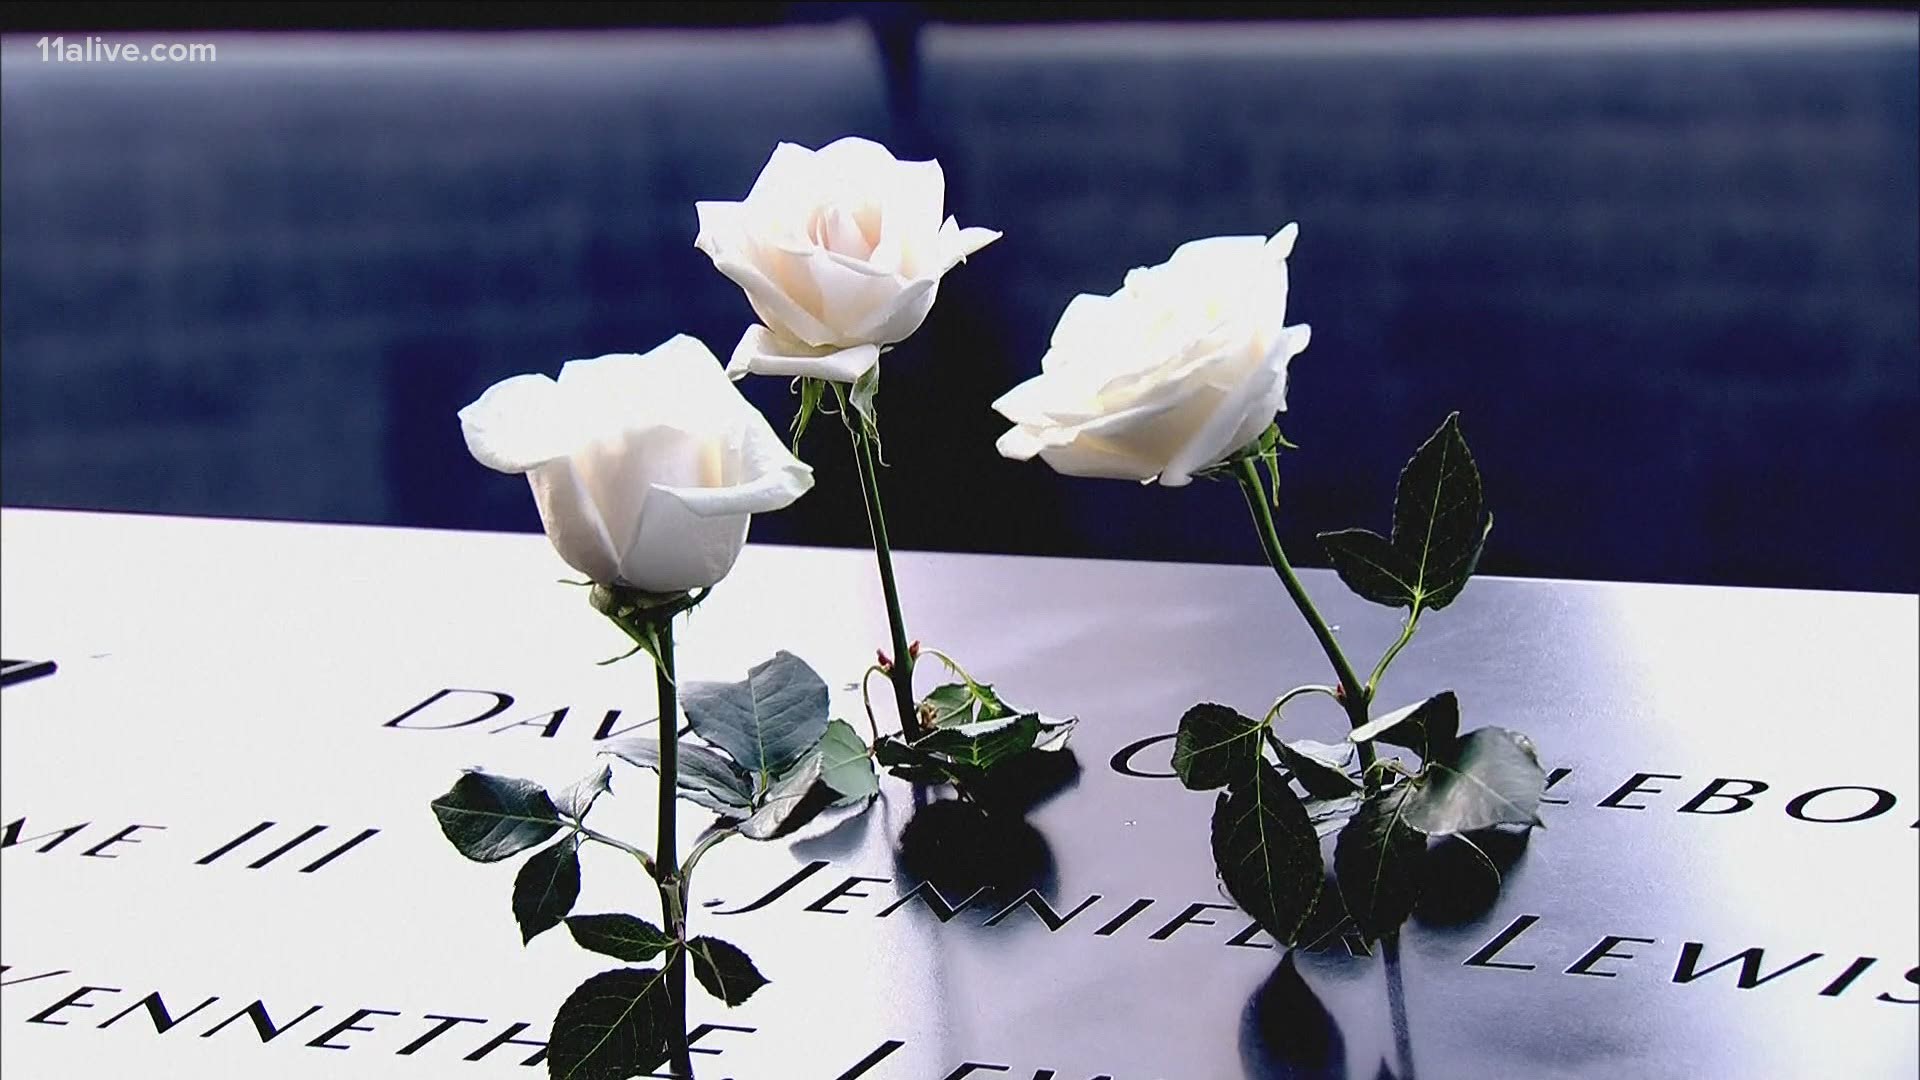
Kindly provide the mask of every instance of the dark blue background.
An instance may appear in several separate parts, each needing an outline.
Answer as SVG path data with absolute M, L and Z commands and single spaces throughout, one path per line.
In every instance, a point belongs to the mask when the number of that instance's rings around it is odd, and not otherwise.
M 693 332 L 724 358 L 752 313 L 693 245 L 695 200 L 740 198 L 775 143 L 864 134 L 945 165 L 953 214 L 1007 235 L 949 276 L 932 318 L 883 368 L 889 519 L 899 547 L 1228 561 L 1259 558 L 1237 491 L 1216 483 L 1176 491 L 1070 478 L 997 458 L 992 398 L 1035 371 L 1055 318 L 1076 291 L 1111 292 L 1129 267 L 1160 261 L 1184 239 L 1301 224 L 1290 315 L 1314 326 L 1314 344 L 1294 364 L 1282 528 L 1301 562 L 1320 562 L 1311 533 L 1354 524 L 1385 528 L 1396 468 L 1449 410 L 1460 409 L 1499 521 L 1484 566 L 1494 573 L 1915 591 L 1920 520 L 1910 483 L 1920 441 L 1916 17 L 1895 12 L 1060 26 L 950 26 L 897 7 L 843 22 L 728 29 L 218 37 L 218 62 L 167 68 L 42 63 L 32 30 L 7 39 L 0 99 L 0 496 L 6 503 L 462 527 L 537 529 L 524 484 L 470 462 L 453 413 L 497 378 Z M 821 474 L 815 493 L 754 525 L 758 540 L 864 544 L 865 527 L 844 438 L 823 424 L 802 449 Z M 779 379 L 744 386 L 782 427 L 792 403 Z

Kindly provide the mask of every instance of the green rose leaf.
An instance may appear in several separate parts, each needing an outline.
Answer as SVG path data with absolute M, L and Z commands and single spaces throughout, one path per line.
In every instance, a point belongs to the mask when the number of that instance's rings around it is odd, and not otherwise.
M 874 746 L 876 761 L 887 768 L 910 767 L 937 768 L 938 760 L 926 752 L 915 749 L 913 745 L 897 735 L 883 735 Z
M 920 718 L 927 727 L 936 728 L 961 725 L 972 721 L 976 700 L 970 688 L 965 683 L 953 683 L 938 686 L 926 696 L 919 705 Z
M 1291 945 L 1319 897 L 1323 874 L 1318 837 L 1300 800 L 1273 767 L 1261 760 L 1250 777 L 1242 779 L 1218 797 L 1213 817 L 1211 842 L 1216 865 L 1229 895 L 1276 940 Z
M 460 853 L 476 861 L 490 862 L 502 860 L 548 839 L 561 827 L 559 811 L 546 791 L 539 785 L 523 779 L 497 776 L 475 770 L 462 773 L 450 790 L 430 803 L 444 834 Z
M 876 772 L 866 744 L 851 725 L 837 719 L 830 722 L 820 743 L 818 752 L 821 758 L 821 780 L 839 796 L 836 805 L 847 805 L 878 794 L 879 788 Z
M 816 745 L 824 734 L 828 721 L 828 688 L 818 674 L 801 659 L 784 650 L 750 670 L 745 681 L 734 683 L 701 682 L 687 685 L 680 694 L 681 705 L 695 733 L 724 752 L 749 773 L 764 776 L 781 774 Z
M 992 685 L 975 683 L 968 688 L 979 703 L 979 710 L 975 718 L 981 721 L 997 719 L 1018 714 L 1023 711 L 1010 705 L 1000 698 Z M 1044 727 L 1047 723 L 1046 718 L 1042 717 Z
M 940 685 L 923 698 L 918 707 L 919 716 L 925 726 L 931 729 L 999 719 L 1017 715 L 1023 711 L 1002 699 L 991 684 L 963 682 Z M 1043 727 L 1051 728 L 1062 722 L 1043 719 Z
M 565 789 L 553 800 L 562 814 L 577 821 L 585 818 L 599 797 L 611 791 L 611 766 L 603 766 L 597 772 L 576 782 Z
M 921 703 L 923 719 L 934 715 L 934 708 L 943 704 L 953 706 L 945 715 L 963 719 L 976 704 L 975 719 L 936 725 L 933 731 L 912 744 L 896 736 L 885 736 L 874 746 L 875 758 L 894 775 L 916 784 L 950 783 L 963 788 L 977 788 L 994 768 L 1032 752 L 1057 752 L 1066 746 L 1077 723 L 1077 718 L 1056 719 L 1033 712 L 1017 712 L 986 684 L 968 683 L 943 686 Z M 967 708 L 958 707 L 964 694 Z
M 1458 412 L 1449 415 L 1436 433 L 1414 453 L 1401 475 L 1396 495 L 1392 529 L 1393 547 L 1414 560 L 1425 607 L 1439 609 L 1451 602 L 1475 571 L 1491 521 L 1486 521 L 1481 477 L 1459 427 Z
M 1359 791 L 1359 786 L 1343 769 L 1344 762 L 1339 747 L 1307 740 L 1277 744 L 1277 752 L 1281 762 L 1301 784 L 1310 795 L 1317 799 L 1334 799 Z M 1352 752 L 1351 743 L 1344 747 L 1350 757 Z
M 1370 530 L 1358 528 L 1319 533 L 1318 537 L 1334 569 L 1350 590 L 1368 601 L 1386 606 L 1410 607 L 1420 592 L 1417 568 L 1394 548 L 1389 540 Z
M 887 735 L 875 745 L 876 759 L 894 775 L 911 783 L 920 784 L 953 783 L 962 786 L 980 781 L 985 775 L 981 770 L 959 765 L 927 751 L 896 736 Z
M 1352 730 L 1348 737 L 1354 744 L 1374 740 L 1414 750 L 1425 762 L 1444 756 L 1454 746 L 1459 726 L 1459 712 L 1457 700 L 1453 692 L 1445 691 L 1416 704 L 1393 711 Z
M 1322 533 L 1320 537 L 1337 572 L 1352 591 L 1371 602 L 1417 610 L 1443 608 L 1453 601 L 1476 570 L 1492 520 L 1485 510 L 1481 478 L 1453 413 L 1415 453 L 1401 473 L 1396 491 L 1391 540 L 1361 528 Z
M 581 886 L 580 864 L 577 853 L 578 840 L 571 834 L 527 859 L 517 874 L 512 895 L 512 909 L 523 936 L 523 945 L 539 934 L 559 924 L 577 901 Z
M 737 827 L 740 834 L 751 839 L 764 840 L 774 837 L 795 811 L 822 774 L 822 756 L 813 753 L 784 776 L 774 782 L 762 795 L 753 812 Z
M 1017 716 L 937 729 L 913 744 L 918 749 L 943 756 L 964 767 L 983 771 L 990 770 L 1001 761 L 1034 748 L 1042 730 L 1039 714 L 1024 713 Z
M 621 1080 L 651 1073 L 666 1062 L 674 1038 L 671 1003 L 673 991 L 663 971 L 649 968 L 605 971 L 586 980 L 571 993 L 555 1015 L 548 1045 L 548 1075 L 556 1080 Z
M 748 956 L 737 947 L 716 938 L 701 936 L 687 942 L 694 975 L 708 992 L 731 1007 L 741 1005 L 768 981 L 756 968 Z
M 1406 822 L 1406 807 L 1413 794 L 1411 785 L 1403 784 L 1369 798 L 1341 831 L 1335 853 L 1335 875 L 1348 912 L 1365 935 L 1376 939 L 1392 932 L 1410 915 L 1419 896 L 1421 861 L 1426 851 L 1427 837 Z
M 1439 757 L 1428 762 L 1423 778 L 1414 784 L 1404 810 L 1404 820 L 1413 827 L 1434 837 L 1470 832 L 1502 824 L 1540 825 L 1537 810 L 1546 780 L 1531 741 L 1522 735 L 1492 726 L 1468 732 Z
M 1171 762 L 1184 786 L 1191 790 L 1209 790 L 1226 786 L 1251 776 L 1261 759 L 1261 741 L 1264 725 L 1224 705 L 1204 703 L 1191 707 L 1180 719 Z
M 626 914 L 593 914 L 567 917 L 565 922 L 575 941 L 583 948 L 629 962 L 643 962 L 651 959 L 673 944 L 673 939 L 660 929 L 642 919 Z
M 752 805 L 752 781 L 746 774 L 720 754 L 698 744 L 682 741 L 676 747 L 677 774 L 680 796 L 725 816 L 738 817 L 748 814 Z M 613 755 L 630 763 L 659 773 L 659 750 L 657 738 L 653 736 L 632 736 L 609 744 L 600 753 Z

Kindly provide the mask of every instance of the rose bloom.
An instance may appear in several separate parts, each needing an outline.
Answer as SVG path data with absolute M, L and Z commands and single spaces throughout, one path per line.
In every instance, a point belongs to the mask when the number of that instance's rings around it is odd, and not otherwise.
M 469 450 L 480 463 L 501 472 L 527 475 L 546 534 L 563 560 L 596 582 L 667 594 L 712 585 L 728 574 L 746 539 L 751 514 L 785 508 L 814 483 L 811 468 L 792 456 L 763 416 L 742 397 L 705 345 L 682 334 L 643 355 L 619 354 L 565 363 L 557 381 L 542 375 L 518 375 L 496 384 L 458 413 Z
M 905 340 L 920 326 L 934 302 L 942 275 L 1001 234 L 988 228 L 960 228 L 953 217 L 943 219 L 944 175 L 938 161 L 900 162 L 883 146 L 860 138 L 844 138 L 815 151 L 790 143 L 779 144 L 743 202 L 697 202 L 700 231 L 695 243 L 725 275 L 741 287 L 763 324 L 750 327 L 733 353 L 726 372 L 737 379 L 748 372 L 852 382 L 875 365 L 882 346 Z
M 1020 461 L 1039 457 L 1063 475 L 1133 479 L 1178 486 L 1256 440 L 1285 405 L 1287 365 L 1310 342 L 1308 325 L 1284 326 L 1288 281 L 1286 261 L 1298 231 L 1291 223 L 1270 239 L 1257 236 L 1216 237 L 1184 243 L 1165 264 L 1129 271 L 1121 288 L 1110 296 L 1079 295 L 1069 304 L 1055 329 L 1039 375 L 1011 389 L 993 407 L 1016 425 L 996 442 L 1000 454 Z

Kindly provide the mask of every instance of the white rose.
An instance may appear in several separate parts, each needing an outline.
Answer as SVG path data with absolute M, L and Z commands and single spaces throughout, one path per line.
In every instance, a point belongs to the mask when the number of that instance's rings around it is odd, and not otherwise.
M 900 162 L 883 146 L 860 138 L 844 138 L 815 151 L 790 143 L 779 144 L 743 202 L 697 202 L 700 231 L 695 243 L 723 273 L 742 288 L 763 324 L 750 327 L 734 352 L 726 372 L 737 379 L 750 372 L 852 382 L 875 365 L 882 346 L 905 340 L 920 326 L 934 302 L 942 275 L 1001 234 L 988 228 L 960 228 L 953 217 L 943 218 L 944 176 L 938 161 Z
M 993 407 L 1016 425 L 998 440 L 997 449 L 1006 457 L 1024 461 L 1038 456 L 1061 474 L 1121 478 L 1178 486 L 1257 439 L 1285 404 L 1287 364 L 1310 342 L 1308 325 L 1284 326 L 1288 281 L 1286 262 L 1298 230 L 1291 223 L 1270 239 L 1257 236 L 1214 237 L 1182 244 L 1165 264 L 1130 271 L 1121 289 L 1109 296 L 1079 295 L 1068 305 L 1054 332 L 1039 375 L 1011 389 Z
M 468 448 L 478 462 L 504 473 L 527 474 L 547 535 L 564 561 L 594 581 L 665 593 L 712 585 L 728 574 L 746 539 L 751 514 L 787 507 L 814 483 L 810 467 L 793 457 L 762 415 L 740 395 L 705 345 L 682 334 L 643 355 L 619 354 L 565 363 L 557 381 L 542 375 L 519 375 L 497 383 L 459 413 Z

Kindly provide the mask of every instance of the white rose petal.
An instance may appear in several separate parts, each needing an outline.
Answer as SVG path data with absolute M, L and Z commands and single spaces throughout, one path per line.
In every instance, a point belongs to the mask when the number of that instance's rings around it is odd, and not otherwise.
M 567 564 L 596 582 L 611 583 L 618 581 L 620 554 L 573 461 L 562 458 L 544 464 L 527 474 L 544 530 L 556 551 Z
M 939 238 L 942 255 L 942 272 L 963 261 L 967 257 L 1004 235 L 999 231 L 982 227 L 961 228 L 953 217 L 948 217 L 942 226 Z
M 920 327 L 937 298 L 939 280 L 948 270 L 1001 235 L 990 228 L 961 228 L 952 217 L 943 217 L 944 175 L 937 161 L 898 161 L 884 146 L 865 139 L 843 138 L 816 151 L 788 143 L 779 144 L 742 202 L 698 202 L 699 231 L 695 243 L 724 275 L 741 287 L 759 320 L 734 351 L 728 370 L 735 378 L 745 373 L 814 377 L 849 383 L 877 363 L 880 347 L 904 340 Z
M 1082 295 L 1071 300 L 1056 326 L 1039 375 L 1009 390 L 993 406 L 1016 426 L 996 443 L 1002 455 L 1023 461 L 1037 456 L 1063 474 L 1141 480 L 1177 487 L 1256 440 L 1284 405 L 1288 363 L 1310 343 L 1309 328 L 1284 325 L 1288 281 L 1285 262 L 1298 231 L 1290 224 L 1272 237 L 1240 236 L 1206 238 L 1181 245 L 1164 264 L 1129 271 L 1120 290 L 1108 296 Z
M 483 395 L 458 413 L 471 454 L 482 464 L 497 471 L 519 474 L 566 454 L 571 449 L 562 406 L 554 382 L 544 375 L 514 376 L 489 388 Z
M 866 318 L 854 323 L 856 337 L 864 342 L 883 343 L 895 342 L 911 335 L 925 319 L 937 297 L 938 279 L 921 279 L 896 291 L 885 304 L 868 313 Z
M 840 349 L 834 347 L 814 348 L 795 345 L 782 339 L 763 326 L 755 325 L 745 333 L 733 353 L 726 370 L 727 376 L 737 379 L 751 373 L 793 376 L 809 375 L 849 383 L 859 378 L 879 360 L 879 346 L 869 344 Z
M 536 375 L 516 376 L 495 385 L 460 413 L 464 435 L 475 458 L 498 471 L 526 474 L 548 537 L 563 560 L 596 582 L 630 586 L 653 592 L 675 592 L 712 585 L 729 572 L 746 538 L 751 514 L 786 507 L 812 487 L 812 469 L 789 454 L 763 416 L 739 395 L 704 344 L 681 335 L 644 355 L 619 354 L 566 363 L 557 381 Z
M 779 327 L 783 336 L 796 344 L 827 344 L 836 336 L 824 323 L 790 296 L 789 289 L 799 292 L 803 283 L 791 277 L 787 289 L 777 284 L 760 268 L 747 262 L 717 255 L 710 251 L 717 269 L 741 287 L 756 315 L 768 325 Z M 812 288 L 810 279 L 804 287 Z
M 1278 402 L 1270 391 L 1280 385 L 1285 372 L 1263 364 L 1247 378 L 1226 390 L 1209 385 L 1203 421 L 1160 472 L 1159 483 L 1168 486 L 1183 486 L 1190 481 L 1193 473 L 1223 459 L 1256 439 L 1278 410 Z

